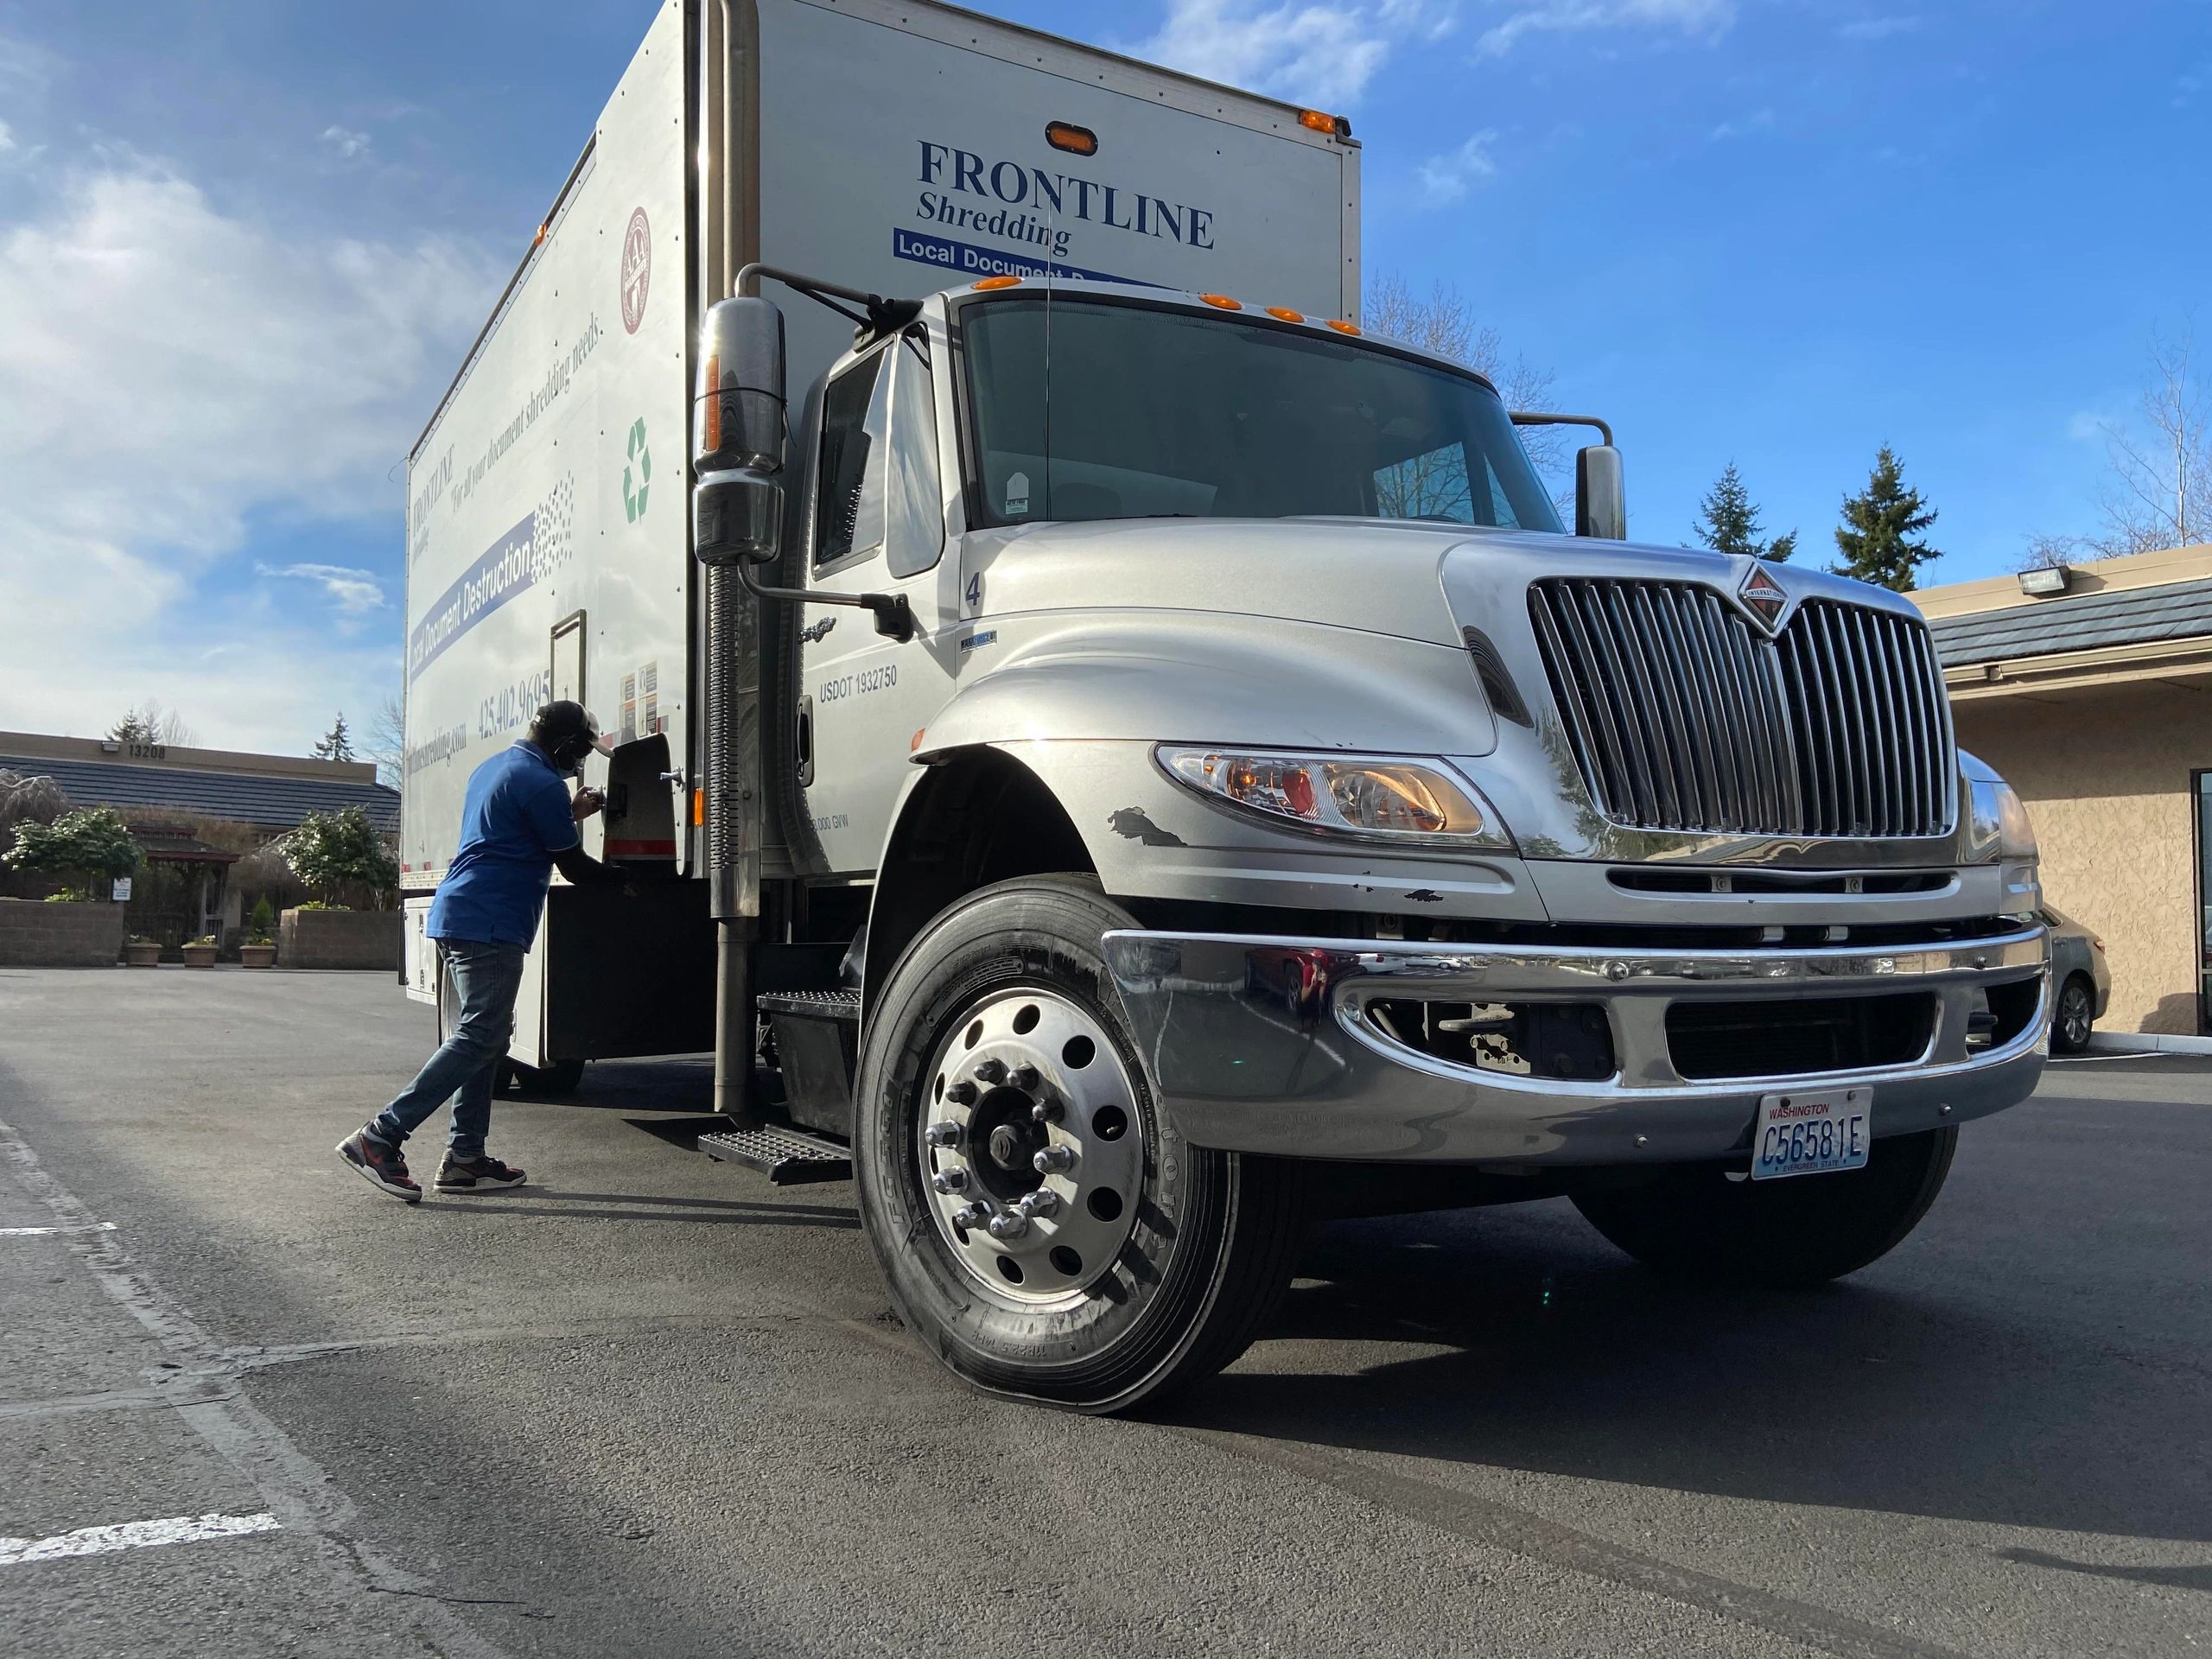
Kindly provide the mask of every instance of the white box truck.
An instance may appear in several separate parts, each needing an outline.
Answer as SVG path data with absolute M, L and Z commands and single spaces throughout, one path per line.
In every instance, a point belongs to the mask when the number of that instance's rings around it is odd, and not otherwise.
M 565 1088 L 590 1058 L 714 1050 L 723 1132 L 702 1145 L 782 1180 L 849 1178 L 898 1308 L 930 1349 L 975 1386 L 1087 1410 L 1119 1410 L 1227 1363 L 1267 1318 L 1312 1217 L 1566 1196 L 1622 1249 L 1669 1269 L 1772 1282 L 1818 1282 L 1866 1263 L 1909 1233 L 1940 1189 L 1961 1123 L 2025 1096 L 2048 1046 L 2034 840 L 2012 791 L 1955 744 L 1928 632 L 1899 597 L 1802 569 L 1628 543 L 1611 435 L 1580 452 L 1571 528 L 1518 443 L 1516 415 L 1480 376 L 1358 327 L 1358 153 L 1345 124 L 939 5 L 871 0 L 669 0 L 410 460 L 404 861 L 410 994 L 439 1000 L 437 956 L 421 932 L 471 769 L 556 696 L 591 704 L 615 741 L 588 847 L 626 870 L 627 892 L 554 888 L 520 1007 L 512 1058 L 537 1087 Z

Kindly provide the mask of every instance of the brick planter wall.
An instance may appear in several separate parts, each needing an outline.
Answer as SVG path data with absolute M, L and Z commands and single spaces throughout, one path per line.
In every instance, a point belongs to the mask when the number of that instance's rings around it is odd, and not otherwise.
M 281 912 L 276 965 L 279 969 L 377 970 L 396 973 L 400 966 L 403 950 L 403 913 L 397 912 L 316 911 L 292 909 Z
M 119 960 L 124 936 L 126 906 L 109 903 L 55 903 L 0 898 L 0 966 L 112 967 Z

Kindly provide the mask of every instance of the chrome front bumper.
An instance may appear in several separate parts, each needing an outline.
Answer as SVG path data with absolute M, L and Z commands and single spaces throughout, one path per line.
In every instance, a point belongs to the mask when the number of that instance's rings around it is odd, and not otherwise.
M 1649 952 L 1115 931 L 1104 936 L 1104 954 L 1142 1046 L 1142 1060 L 1160 1107 L 1193 1143 L 1217 1148 L 1331 1160 L 1589 1165 L 1717 1160 L 1745 1147 L 1761 1096 L 1799 1089 L 1870 1084 L 1876 1138 L 1956 1123 L 2013 1105 L 2033 1091 L 2049 1049 L 2048 938 L 2039 926 L 1985 940 L 1878 950 L 1864 948 Z M 1692 1083 L 1679 1075 L 1671 1058 L 1665 1016 L 1674 1002 L 1932 991 L 1937 1009 L 1929 1047 L 1914 1063 L 1880 1069 Z M 1617 1072 L 1599 1082 L 1536 1078 L 1444 1061 L 1395 1040 L 1369 1017 L 1370 1002 L 1399 999 L 1482 1003 L 1553 1001 L 1602 1004 L 1611 1024 Z M 1969 1053 L 1968 1025 L 1977 991 L 2031 979 L 2038 983 L 2034 1016 L 2001 1044 Z

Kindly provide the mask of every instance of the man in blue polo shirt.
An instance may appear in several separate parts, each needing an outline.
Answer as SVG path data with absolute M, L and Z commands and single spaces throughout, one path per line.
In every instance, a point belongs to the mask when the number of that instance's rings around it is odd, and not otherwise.
M 537 932 L 554 867 L 576 885 L 620 884 L 620 876 L 582 852 L 579 824 L 601 809 L 601 798 L 587 788 L 571 798 L 563 779 L 577 774 L 588 753 L 605 751 L 595 720 L 577 702 L 558 700 L 540 709 L 524 739 L 477 766 L 467 786 L 458 851 L 437 887 L 425 931 L 437 942 L 461 1006 L 456 1027 L 406 1090 L 336 1149 L 341 1157 L 378 1189 L 412 1204 L 423 1197 L 399 1149 L 409 1135 L 449 1099 L 453 1101 L 450 1141 L 435 1184 L 441 1192 L 466 1193 L 519 1186 L 525 1174 L 486 1151 L 494 1077 L 512 1034 L 513 1012 L 528 948 Z

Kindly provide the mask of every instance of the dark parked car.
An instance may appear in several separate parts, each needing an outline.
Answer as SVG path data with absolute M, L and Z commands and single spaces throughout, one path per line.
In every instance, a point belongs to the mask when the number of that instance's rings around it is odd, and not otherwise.
M 2110 980 L 2103 941 L 2057 909 L 2047 906 L 2041 913 L 2051 933 L 2051 975 L 2054 994 L 2053 1052 L 2060 1053 L 2078 1053 L 2087 1049 L 2094 1021 L 2106 1014 L 2110 993 Z

